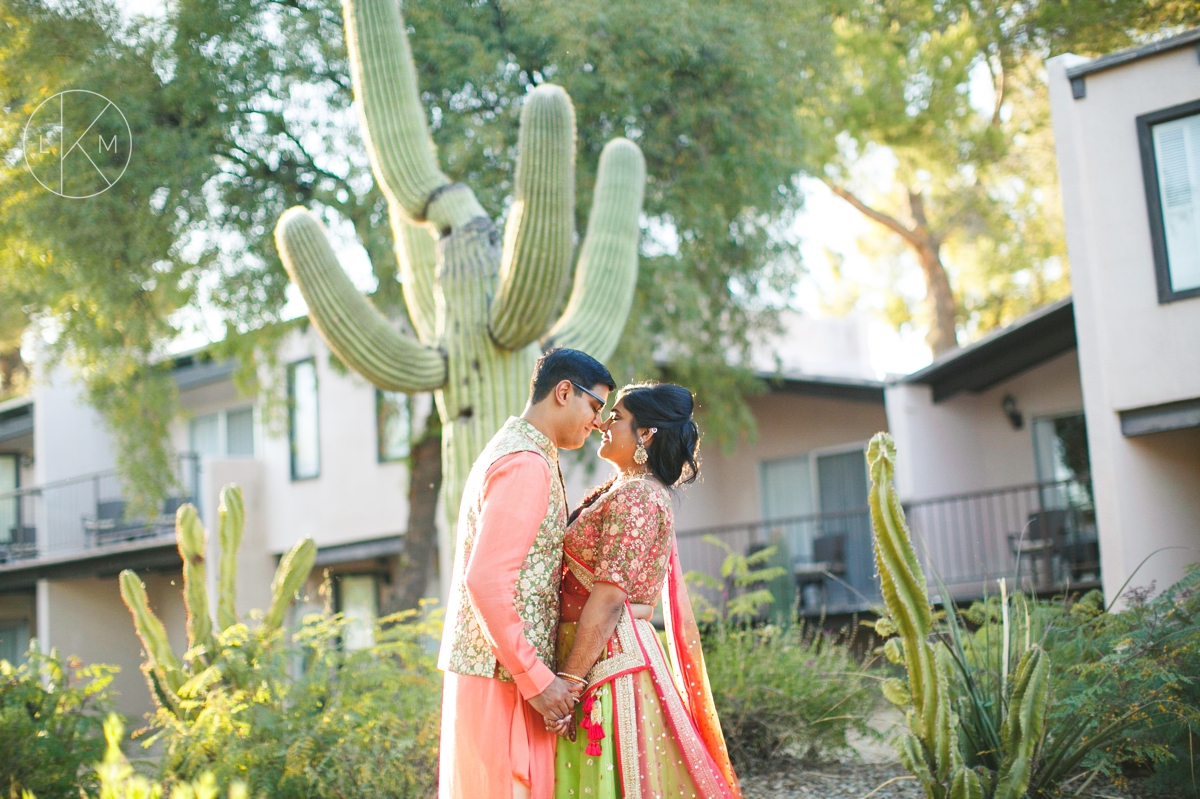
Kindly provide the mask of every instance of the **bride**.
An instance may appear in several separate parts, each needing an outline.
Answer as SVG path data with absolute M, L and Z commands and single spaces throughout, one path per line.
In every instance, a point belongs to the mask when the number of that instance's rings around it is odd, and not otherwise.
M 599 456 L 616 466 L 618 473 L 584 500 L 572 516 L 566 535 L 560 624 L 557 643 L 559 675 L 574 685 L 580 700 L 574 712 L 554 724 L 562 739 L 557 747 L 555 798 L 647 799 L 672 796 L 731 799 L 741 796 L 715 711 L 696 626 L 680 566 L 675 540 L 670 487 L 694 481 L 698 475 L 697 452 L 699 433 L 692 419 L 692 393 L 678 385 L 646 383 L 623 387 L 603 430 Z M 649 619 L 661 596 L 669 659 Z

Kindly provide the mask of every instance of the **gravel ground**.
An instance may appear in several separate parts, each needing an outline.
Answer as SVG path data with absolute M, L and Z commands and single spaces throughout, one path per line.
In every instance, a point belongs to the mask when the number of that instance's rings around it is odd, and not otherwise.
M 899 764 L 862 763 L 846 764 L 835 763 L 827 765 L 800 767 L 774 774 L 752 776 L 741 782 L 745 799 L 800 799 L 810 797 L 825 799 L 860 799 L 879 787 L 870 799 L 924 799 L 924 794 L 920 787 Z M 891 779 L 906 777 L 879 788 Z

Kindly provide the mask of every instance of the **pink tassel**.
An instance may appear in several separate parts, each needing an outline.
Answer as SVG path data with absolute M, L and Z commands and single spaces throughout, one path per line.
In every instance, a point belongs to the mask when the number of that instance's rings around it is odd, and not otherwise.
M 592 757 L 600 756 L 602 752 L 599 742 L 591 742 L 585 749 L 585 755 Z

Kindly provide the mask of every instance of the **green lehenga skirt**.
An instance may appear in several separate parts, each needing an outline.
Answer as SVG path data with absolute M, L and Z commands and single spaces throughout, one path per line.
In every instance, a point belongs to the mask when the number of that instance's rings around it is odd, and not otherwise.
M 727 796 L 728 788 L 687 718 L 656 631 L 648 621 L 633 621 L 646 666 L 611 678 L 591 691 L 591 702 L 580 702 L 575 711 L 577 733 L 575 743 L 561 737 L 557 742 L 555 798 L 584 797 L 588 799 L 650 799 L 654 797 L 696 797 L 700 799 Z M 557 643 L 558 660 L 565 663 L 574 641 L 577 623 L 564 621 L 559 628 Z M 602 662 L 614 656 L 610 652 L 601 657 Z M 592 711 L 585 719 L 585 703 Z

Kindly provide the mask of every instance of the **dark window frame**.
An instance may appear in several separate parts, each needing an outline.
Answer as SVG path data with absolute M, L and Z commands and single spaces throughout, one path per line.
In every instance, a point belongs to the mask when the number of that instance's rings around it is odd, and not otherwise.
M 319 387 L 319 379 L 315 357 L 308 357 L 288 364 L 287 369 L 289 459 L 290 463 L 290 477 L 292 482 L 315 479 L 321 476 L 321 465 Z M 318 395 L 318 402 L 316 410 L 317 426 L 317 466 L 315 471 L 312 475 L 297 476 L 296 467 L 296 454 L 295 433 L 296 429 L 295 408 L 295 373 L 296 367 L 305 364 L 312 364 Z
M 1172 290 L 1164 224 L 1152 130 L 1155 125 L 1200 114 L 1200 99 L 1137 116 L 1136 120 L 1150 228 L 1159 304 L 1163 304 L 1200 296 L 1200 287 L 1177 292 Z

